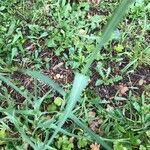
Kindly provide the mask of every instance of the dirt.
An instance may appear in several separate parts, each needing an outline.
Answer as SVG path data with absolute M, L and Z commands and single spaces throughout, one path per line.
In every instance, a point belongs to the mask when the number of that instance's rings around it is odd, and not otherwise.
M 91 81 L 88 87 L 96 92 L 96 93 L 101 99 L 105 99 L 112 100 L 116 94 L 117 93 L 119 93 L 120 87 L 124 87 L 126 88 L 125 94 L 123 94 L 123 97 L 127 95 L 129 90 L 133 91 L 136 95 L 141 95 L 142 91 L 143 92 L 146 85 L 150 84 L 150 66 L 148 65 L 142 65 L 139 67 L 133 72 L 127 73 L 129 74 L 124 75 L 122 80 L 113 84 L 96 86 L 95 85 L 96 81 L 101 78 L 100 77 L 98 73 L 97 74 L 94 68 L 95 68 L 96 62 L 94 62 L 91 67 L 92 72 Z M 63 85 L 70 83 L 72 83 L 73 79 L 73 71 L 69 68 L 67 68 L 64 61 L 60 58 L 54 55 L 53 50 L 49 49 L 45 49 L 40 52 L 39 56 L 40 57 L 42 62 L 45 58 L 49 58 L 48 65 L 49 63 L 50 68 L 46 68 L 45 65 L 40 66 L 42 67 L 41 72 L 50 77 L 50 78 Z M 32 93 L 34 90 L 34 80 L 30 77 L 19 72 L 14 72 L 11 77 L 19 86 L 24 86 L 26 90 L 27 89 Z M 124 60 L 118 63 L 111 61 L 110 60 L 107 66 L 111 66 L 113 70 L 113 75 L 119 74 L 121 68 L 122 68 L 129 63 L 129 60 L 124 59 Z M 109 16 L 109 11 L 107 10 L 98 10 L 93 4 L 93 8 L 92 6 L 87 14 L 87 18 L 89 15 L 89 17 L 95 15 L 95 14 Z M 8 87 L 7 87 L 10 94 L 15 98 L 18 103 L 22 103 L 24 99 L 12 89 Z M 31 52 L 35 50 L 35 46 L 32 42 L 27 41 L 24 46 L 27 50 Z M 43 83 L 39 82 L 40 92 L 41 95 L 45 93 L 49 88 L 48 86 Z M 28 68 L 31 68 L 34 64 L 30 61 L 25 64 L 20 64 L 22 65 L 18 67 Z M 100 30 L 100 28 L 96 28 L 91 32 L 95 32 L 96 30 Z M 91 0 L 92 4 L 93 2 L 97 2 L 99 3 L 101 1 L 95 1 Z M 18 59 L 22 60 L 22 56 L 18 56 Z
M 127 91 L 131 90 L 134 93 L 139 96 L 143 93 L 145 86 L 150 84 L 150 66 L 148 65 L 141 65 L 133 72 L 127 73 L 129 74 L 124 75 L 122 80 L 113 84 L 107 85 L 94 86 L 98 78 L 99 79 L 100 79 L 100 75 L 94 71 L 94 74 L 91 79 L 91 86 L 97 94 L 102 99 L 108 99 L 112 100 L 116 95 L 117 93 L 119 94 L 120 87 L 122 86 L 129 89 L 129 90 L 125 91 L 127 92 L 123 95 L 120 96 L 124 96 L 123 97 L 128 95 L 128 93 Z M 113 70 L 118 70 L 118 68 L 116 68 L 117 64 L 116 66 L 112 66 L 113 68 Z M 119 96 L 118 94 L 117 96 Z
M 47 49 L 43 51 L 40 54 L 41 61 L 42 61 L 46 58 L 50 58 L 49 62 L 46 63 L 49 63 L 50 68 L 48 70 L 43 64 L 41 67 L 41 72 L 55 81 L 62 85 L 65 85 L 72 82 L 73 78 L 73 71 L 69 68 L 65 66 L 65 62 L 61 59 L 53 54 L 51 50 Z M 14 72 L 13 74 L 12 72 L 11 78 L 12 82 L 14 82 L 16 86 L 23 88 L 23 90 L 27 89 L 30 93 L 34 93 L 34 79 L 29 76 L 24 74 L 20 72 Z M 11 96 L 16 100 L 16 104 L 19 105 L 20 105 L 23 103 L 24 99 L 20 94 L 16 93 L 16 91 L 8 86 L 4 83 L 3 84 L 6 88 Z M 50 87 L 40 81 L 37 83 L 40 90 L 39 89 L 38 94 L 42 96 L 44 94 L 50 89 Z M 28 68 L 32 68 L 33 65 L 35 65 L 31 62 L 27 62 L 27 63 L 20 66 L 18 67 Z M 27 45 L 30 46 L 32 48 L 31 44 Z M 54 94 L 57 95 L 58 95 L 58 93 Z M 18 58 L 21 59 L 23 58 Z
M 139 67 L 133 72 L 126 74 L 121 81 L 114 83 L 115 84 L 105 85 L 95 86 L 96 81 L 100 78 L 99 74 L 94 71 L 92 78 L 91 76 L 91 81 L 87 88 L 89 88 L 95 92 L 101 99 L 104 99 L 112 101 L 115 96 L 119 96 L 125 97 L 129 94 L 128 93 L 130 89 L 135 95 L 140 96 L 144 90 L 146 85 L 150 84 L 150 66 L 143 65 Z M 43 73 L 53 79 L 57 82 L 63 85 L 70 83 L 72 83 L 73 79 L 73 72 L 69 69 L 65 67 L 65 63 L 55 57 L 50 61 L 54 62 L 50 70 L 43 69 L 42 72 Z M 24 86 L 29 92 L 33 93 L 34 89 L 34 80 L 30 77 L 19 72 L 14 72 L 16 73 L 12 74 L 12 78 L 19 86 Z M 16 100 L 16 104 L 19 105 L 23 104 L 24 99 L 22 96 L 9 87 L 7 87 L 8 90 L 12 97 Z M 38 82 L 39 88 L 40 86 L 40 90 L 39 94 L 42 95 L 48 91 L 49 87 L 43 83 L 42 82 Z M 119 92 L 121 88 L 124 88 L 125 92 L 124 94 L 120 95 L 118 94 L 121 92 Z M 55 78 L 58 74 L 63 76 L 63 78 Z M 60 67 L 59 65 L 60 63 L 62 63 Z M 58 68 L 57 67 L 58 64 Z
M 142 65 L 137 68 L 134 72 L 131 72 L 125 75 L 124 75 L 122 80 L 113 84 L 107 85 L 105 85 L 95 86 L 96 81 L 101 78 L 99 74 L 97 73 L 95 69 L 97 63 L 96 61 L 92 64 L 91 69 L 92 73 L 91 80 L 90 84 L 87 86 L 91 89 L 95 91 L 98 96 L 102 99 L 112 100 L 115 96 L 115 95 L 119 93 L 120 88 L 125 88 L 122 90 L 126 89 L 125 94 L 121 95 L 122 96 L 127 96 L 129 90 L 133 91 L 136 95 L 141 95 L 142 91 L 143 92 L 146 85 L 150 84 L 150 66 L 148 65 Z M 65 63 L 61 58 L 54 55 L 53 50 L 49 49 L 44 49 L 39 55 L 39 56 L 42 62 L 45 58 L 49 58 L 49 59 L 47 63 L 49 63 L 50 68 L 46 68 L 46 64 L 41 66 L 42 69 L 40 70 L 41 72 L 62 85 L 65 85 L 69 83 L 72 83 L 73 79 L 73 72 L 70 68 L 66 67 Z M 33 93 L 34 89 L 34 80 L 30 77 L 19 72 L 14 72 L 11 76 L 11 77 L 15 82 L 16 85 L 25 87 L 29 92 Z M 126 66 L 129 62 L 129 60 L 125 58 L 125 59 L 120 62 L 108 61 L 108 64 L 106 64 L 106 68 L 110 66 L 112 69 L 112 76 L 114 76 L 120 74 L 120 70 Z M 8 90 L 11 95 L 15 98 L 18 103 L 22 103 L 24 99 L 12 89 L 8 87 Z M 40 81 L 38 84 L 40 88 L 40 95 L 42 95 L 48 91 L 49 87 Z M 34 45 L 31 43 L 27 43 L 29 44 L 25 46 L 31 51 L 34 50 Z M 33 64 L 31 62 L 19 67 L 31 68 Z

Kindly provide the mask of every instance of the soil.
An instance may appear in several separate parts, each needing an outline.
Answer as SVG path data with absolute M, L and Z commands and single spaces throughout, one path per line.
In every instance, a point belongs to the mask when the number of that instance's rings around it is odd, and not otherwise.
M 91 86 L 97 94 L 102 99 L 110 99 L 110 100 L 114 98 L 117 92 L 118 94 L 119 92 L 119 87 L 122 86 L 126 87 L 137 95 L 139 96 L 143 93 L 144 89 L 145 86 L 150 84 L 150 66 L 148 65 L 142 65 L 138 67 L 134 72 L 130 72 L 124 76 L 123 75 L 123 79 L 120 81 L 110 85 L 105 85 L 95 86 L 97 79 L 100 79 L 100 76 L 97 72 L 96 74 L 93 68 L 93 71 L 94 75 L 92 76 L 91 81 Z M 117 66 L 117 63 L 115 66 L 114 63 L 111 67 L 114 69 L 112 70 L 120 70 L 122 67 L 121 65 L 119 69 Z M 123 95 L 121 96 L 125 96 L 129 93 L 128 92 Z M 124 63 L 123 67 L 124 65 L 125 65 Z
M 102 99 L 112 100 L 116 94 L 117 93 L 118 93 L 120 87 L 126 87 L 133 91 L 136 95 L 141 95 L 142 91 L 143 92 L 146 85 L 150 84 L 150 65 L 142 65 L 137 68 L 134 72 L 131 72 L 125 75 L 122 80 L 113 84 L 107 85 L 105 85 L 95 86 L 96 81 L 100 78 L 99 74 L 95 71 L 96 62 L 94 62 L 91 67 L 92 75 L 90 84 L 87 86 L 91 89 L 95 91 L 98 96 Z M 46 69 L 45 65 L 41 66 L 41 72 L 50 77 L 50 78 L 63 85 L 70 83 L 72 83 L 73 79 L 73 72 L 70 68 L 66 67 L 65 63 L 61 58 L 54 55 L 53 50 L 49 49 L 45 49 L 44 51 L 43 49 L 39 55 L 39 59 L 40 57 L 42 62 L 45 58 L 50 58 L 50 60 L 46 63 L 50 63 L 50 68 Z M 20 86 L 22 86 L 30 92 L 32 93 L 34 90 L 34 80 L 30 77 L 19 72 L 14 72 L 11 76 L 12 79 Z M 124 60 L 118 63 L 111 61 L 110 60 L 106 67 L 110 66 L 113 70 L 112 76 L 113 75 L 119 74 L 121 69 L 130 62 L 128 61 L 130 60 L 124 59 Z M 98 10 L 95 6 L 91 7 L 88 13 L 87 12 L 87 17 L 95 15 L 95 14 L 108 16 L 110 11 L 106 10 Z M 7 88 L 8 90 L 11 95 L 15 98 L 18 103 L 22 103 L 24 99 L 12 89 L 8 87 Z M 34 44 L 29 42 L 30 41 L 26 41 L 24 46 L 27 50 L 31 52 L 35 50 L 35 46 Z M 40 93 L 42 95 L 48 91 L 49 87 L 43 83 L 39 82 L 39 86 L 41 90 Z M 28 68 L 32 68 L 33 65 L 31 60 L 31 62 L 27 62 L 26 64 L 22 64 L 18 67 Z M 18 56 L 18 60 L 22 60 L 22 56 Z M 128 90 L 126 93 L 122 96 L 126 96 L 128 94 Z M 140 85 L 139 82 L 144 82 Z M 100 30 L 98 29 L 100 28 L 96 29 L 94 30 Z
M 107 85 L 94 86 L 96 82 L 99 78 L 100 80 L 100 76 L 94 69 L 96 64 L 93 64 L 91 67 L 93 74 L 91 77 L 90 85 L 89 83 L 88 87 L 96 93 L 101 99 L 112 100 L 119 91 L 120 86 L 121 87 L 127 87 L 129 90 L 122 95 L 121 96 L 125 97 L 128 95 L 128 91 L 131 90 L 138 96 L 140 96 L 144 90 L 145 86 L 149 84 L 150 84 L 150 66 L 148 65 L 142 65 L 137 68 L 134 72 L 131 72 L 125 75 L 122 80 L 113 84 Z M 55 56 L 53 57 L 52 55 L 52 59 L 48 62 L 52 64 L 50 69 L 48 70 L 44 68 L 42 69 L 42 73 L 43 73 L 62 85 L 65 85 L 69 83 L 72 83 L 73 79 L 73 72 L 70 68 L 66 68 L 65 66 L 65 62 L 64 62 L 59 58 Z M 32 93 L 34 90 L 34 80 L 30 77 L 19 72 L 14 72 L 11 77 L 18 85 L 23 86 L 30 92 Z M 7 90 L 8 88 L 10 94 L 15 98 L 17 103 L 22 103 L 24 99 L 12 89 L 7 87 Z M 42 95 L 48 91 L 49 87 L 43 83 L 39 81 L 39 86 L 41 90 L 40 93 Z M 118 68 L 118 64 L 114 65 L 112 62 L 111 66 L 115 72 L 119 69 L 123 67 L 125 64 L 120 66 L 120 68 Z M 45 51 L 45 53 L 41 53 L 41 57 L 44 57 L 44 55 L 49 56 L 48 51 Z

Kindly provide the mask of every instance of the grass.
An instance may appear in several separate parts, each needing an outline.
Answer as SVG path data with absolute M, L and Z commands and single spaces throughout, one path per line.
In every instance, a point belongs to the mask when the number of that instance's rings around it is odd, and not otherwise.
M 132 1 L 127 0 L 119 1 L 118 0 L 109 2 L 103 1 L 94 4 L 86 1 L 48 1 L 50 0 L 26 1 L 22 0 L 18 2 L 16 0 L 10 1 L 0 1 L 0 41 L 0 101 L 1 105 L 0 110 L 1 115 L 0 124 L 0 143 L 1 149 L 15 150 L 32 149 L 38 150 L 55 149 L 69 150 L 74 149 L 111 149 L 117 150 L 126 149 L 134 149 L 145 150 L 150 148 L 150 112 L 150 95 L 149 86 L 150 82 L 149 49 L 149 40 L 148 36 L 149 30 L 148 18 L 149 12 L 149 5 L 148 0 L 137 0 L 131 5 Z

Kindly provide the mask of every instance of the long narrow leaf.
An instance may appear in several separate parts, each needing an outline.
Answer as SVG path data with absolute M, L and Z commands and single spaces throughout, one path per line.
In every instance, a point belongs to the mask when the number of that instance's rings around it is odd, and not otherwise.
M 37 110 L 39 110 L 41 105 L 44 100 L 45 98 L 46 100 L 46 97 L 50 94 L 51 90 L 50 90 L 40 98 L 37 100 L 36 98 L 34 104 L 34 108 Z
M 70 94 L 69 99 L 66 106 L 65 110 L 60 117 L 58 123 L 59 121 L 57 128 L 56 127 L 55 131 L 48 142 L 47 145 L 50 145 L 58 132 L 59 132 L 61 128 L 64 124 L 65 122 L 68 118 L 73 109 L 76 104 L 76 103 L 80 98 L 80 96 L 85 87 L 87 86 L 89 77 L 86 76 L 78 73 L 75 74 L 75 78 L 74 80 L 72 89 Z
M 58 84 L 51 79 L 49 78 L 51 77 L 46 76 L 41 73 L 37 71 L 36 71 L 27 70 L 23 72 L 27 74 L 30 76 L 31 76 L 36 79 L 40 80 L 51 87 L 63 96 L 67 95 L 66 94 L 66 92 L 58 85 L 60 84 Z
M 104 45 L 105 44 L 108 42 L 115 28 L 119 23 L 125 14 L 129 6 L 133 0 L 122 0 L 120 4 L 112 16 L 111 20 L 110 21 L 104 30 L 104 31 L 102 35 L 101 40 L 97 43 L 99 43 L 94 50 L 91 55 L 87 63 L 83 69 L 82 73 L 83 72 L 85 74 L 87 74 L 89 68 L 92 63 L 96 57 L 96 56 L 101 49 Z
M 73 114 L 71 114 L 70 117 L 74 122 L 89 134 L 94 141 L 95 143 L 95 141 L 101 145 L 106 149 L 108 150 L 112 150 L 112 149 L 105 141 L 104 143 L 104 139 L 98 135 L 96 134 L 89 128 L 83 123 Z
M 24 131 L 22 127 L 20 127 L 19 122 L 16 118 L 14 114 L 14 110 L 11 114 L 6 112 L 5 112 L 9 119 L 14 125 L 20 134 L 23 140 L 25 141 L 32 146 L 32 148 L 36 149 L 36 145 L 31 141 L 30 137 L 28 137 L 26 133 Z
M 27 94 L 23 92 L 16 86 L 10 81 L 6 78 L 4 76 L 0 75 L 0 80 L 4 82 L 9 86 L 14 89 L 20 94 L 24 97 L 27 98 L 28 98 Z
M 128 69 L 138 61 L 138 59 L 136 59 L 132 61 L 124 67 L 121 71 L 121 73 L 125 73 Z

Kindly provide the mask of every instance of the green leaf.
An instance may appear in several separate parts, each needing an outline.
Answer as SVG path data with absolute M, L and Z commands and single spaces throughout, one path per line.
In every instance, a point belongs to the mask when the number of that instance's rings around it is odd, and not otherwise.
M 105 143 L 103 138 L 96 134 L 82 122 L 73 114 L 71 114 L 70 117 L 74 122 L 89 134 L 89 137 L 90 135 L 93 141 L 98 143 L 104 147 L 104 148 L 108 150 L 112 150 L 112 148 L 106 143 Z
M 61 128 L 64 124 L 66 120 L 67 120 L 76 104 L 76 103 L 80 98 L 80 96 L 82 92 L 87 85 L 88 83 L 89 77 L 86 76 L 79 73 L 77 73 L 75 74 L 75 78 L 74 80 L 72 89 L 68 99 L 66 107 L 63 113 L 61 114 L 58 123 L 59 121 L 57 129 L 55 131 L 48 142 L 47 145 L 50 145 L 58 132 L 59 132 Z
M 139 60 L 137 59 L 136 59 L 132 61 L 124 67 L 121 71 L 123 73 L 124 73 L 133 65 Z
M 47 45 L 49 48 L 54 47 L 56 47 L 56 45 L 53 39 L 48 39 L 47 44 Z
M 112 39 L 118 40 L 119 38 L 120 40 L 121 35 L 120 31 L 118 30 L 120 29 L 116 29 L 113 33 L 112 35 Z
M 150 54 L 150 47 L 149 47 L 145 49 L 144 52 L 146 54 Z
M 119 23 L 125 14 L 129 6 L 133 0 L 122 0 L 119 6 L 117 6 L 117 8 L 113 15 L 112 16 L 111 20 L 108 23 L 105 29 L 104 30 L 104 31 L 100 40 L 92 53 L 89 58 L 86 65 L 85 66 L 82 71 L 85 74 L 87 74 L 88 70 L 90 67 L 90 66 L 96 57 L 99 52 L 102 48 L 109 40 L 111 38 L 112 34 L 114 31 L 116 27 Z
M 51 104 L 47 106 L 49 107 L 46 109 L 50 112 L 56 111 L 57 110 L 57 106 L 55 104 Z
M 140 106 L 137 102 L 134 102 L 133 105 L 135 109 L 136 109 L 139 113 L 141 109 Z
M 88 140 L 84 137 L 80 137 L 79 136 L 78 141 L 77 143 L 79 148 L 83 148 L 87 146 L 88 142 Z
M 146 147 L 142 145 L 141 144 L 139 150 L 146 150 Z
M 11 23 L 11 24 L 8 31 L 7 36 L 13 35 L 11 34 L 13 33 L 15 29 L 16 21 L 14 19 Z
M 17 48 L 12 48 L 11 58 L 11 62 L 15 56 L 16 56 L 18 51 Z
M 22 71 L 30 76 L 32 76 L 32 77 L 42 81 L 43 82 L 51 87 L 63 96 L 67 95 L 66 94 L 66 92 L 58 85 L 60 84 L 58 84 L 51 79 L 49 78 L 51 77 L 46 76 L 41 73 L 37 71 L 25 70 L 26 71 Z
M 126 131 L 123 127 L 118 124 L 117 123 L 116 127 L 120 132 L 125 133 L 126 133 Z
M 0 12 L 1 11 L 5 10 L 6 7 L 5 6 L 1 6 L 0 8 Z
M 6 138 L 6 129 L 2 128 L 0 128 L 0 141 L 0 145 L 4 144 L 5 142 L 1 140 L 1 139 Z
M 124 48 L 123 45 L 119 44 L 115 46 L 114 49 L 116 52 L 122 52 Z
M 98 86 L 104 84 L 104 81 L 102 80 L 97 80 L 95 84 L 95 86 Z
M 19 125 L 21 124 L 20 121 L 15 117 L 14 112 L 15 114 L 14 110 L 13 113 L 12 111 L 10 115 L 10 113 L 6 113 L 8 117 L 8 118 L 14 125 L 18 131 L 21 135 L 22 139 L 26 142 L 31 145 L 32 148 L 36 149 L 36 146 L 35 145 L 30 138 L 26 133 L 24 130 L 24 128 Z
M 91 17 L 91 21 L 97 23 L 101 21 L 104 17 L 99 15 L 95 15 Z
M 15 34 L 13 39 L 12 44 L 16 43 L 21 36 L 22 38 L 22 36 L 21 32 L 18 32 L 18 34 Z
M 147 135 L 150 139 L 150 130 L 149 130 L 147 131 L 146 132 Z
M 43 32 L 40 37 L 41 38 L 48 36 L 48 33 L 47 32 Z
M 122 143 L 116 142 L 114 144 L 114 150 L 129 150 L 121 144 Z
M 45 100 L 47 96 L 48 98 L 49 93 L 50 95 L 51 90 L 49 91 L 40 98 L 38 99 L 39 100 L 35 99 L 34 104 L 34 109 L 39 110 L 41 105 L 44 100 L 44 98 Z
M 57 106 L 61 106 L 61 105 L 63 101 L 64 100 L 60 97 L 56 97 L 54 101 L 54 102 Z
M 102 78 L 105 78 L 105 75 L 103 71 L 103 66 L 101 62 L 98 62 L 96 68 L 96 70 Z

